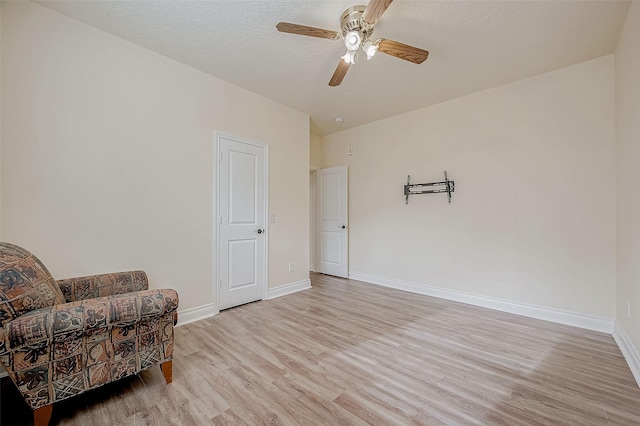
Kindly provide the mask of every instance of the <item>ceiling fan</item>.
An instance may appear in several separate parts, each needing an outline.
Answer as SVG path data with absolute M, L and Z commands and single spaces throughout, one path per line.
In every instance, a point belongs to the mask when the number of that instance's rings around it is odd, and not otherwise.
M 341 27 L 341 32 L 334 31 L 285 22 L 281 22 L 276 25 L 277 31 L 334 40 L 343 39 L 347 52 L 341 59 L 330 81 L 328 86 L 336 86 L 340 85 L 351 64 L 355 64 L 355 56 L 360 46 L 367 55 L 367 59 L 371 59 L 377 51 L 414 63 L 420 64 L 427 59 L 429 52 L 425 50 L 398 42 L 382 38 L 375 40 L 371 38 L 375 25 L 393 0 L 370 0 L 367 6 L 354 6 L 349 8 L 342 13 L 340 21 Z

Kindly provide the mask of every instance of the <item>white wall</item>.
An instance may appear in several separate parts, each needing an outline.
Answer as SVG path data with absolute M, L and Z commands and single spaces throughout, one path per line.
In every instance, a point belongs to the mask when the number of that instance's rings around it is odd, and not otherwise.
M 311 170 L 316 170 L 322 168 L 322 157 L 323 153 L 322 138 L 314 134 L 310 134 L 310 155 L 309 166 Z
M 601 58 L 324 137 L 324 168 L 347 163 L 350 170 L 350 273 L 432 287 L 611 320 L 615 319 L 616 243 L 615 218 L 614 87 L 614 56 L 610 55 Z M 443 194 L 415 195 L 406 206 L 402 190 L 409 174 L 413 183 L 441 181 L 445 169 L 457 185 L 450 205 Z M 353 157 L 347 156 L 349 142 L 353 143 Z
M 31 2 L 7 2 L 2 5 L 2 170 L 2 239 L 24 246 L 39 256 L 57 278 L 137 268 L 147 270 L 154 287 L 175 287 L 181 297 L 180 311 L 214 303 L 215 252 L 214 247 L 214 135 L 217 131 L 270 145 L 270 211 L 277 214 L 277 222 L 269 227 L 269 287 L 274 287 L 308 279 L 309 116 L 291 109 L 85 25 Z M 301 266 L 293 272 L 287 272 L 290 260 Z
M 640 382 L 640 303 L 640 80 L 640 3 L 636 1 L 632 4 L 616 50 L 616 128 L 617 216 L 617 325 L 622 327 L 635 349 L 636 379 Z M 631 316 L 627 315 L 630 304 Z

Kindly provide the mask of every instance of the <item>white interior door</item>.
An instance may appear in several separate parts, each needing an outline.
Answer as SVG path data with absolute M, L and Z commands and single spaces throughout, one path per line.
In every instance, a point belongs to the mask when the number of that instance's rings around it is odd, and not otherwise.
M 348 278 L 348 174 L 346 165 L 332 168 L 317 170 L 317 190 L 318 261 L 316 267 L 318 272 Z
M 266 289 L 266 250 L 267 244 L 266 231 L 266 147 L 233 139 L 229 137 L 218 135 L 218 249 L 219 309 L 224 309 L 265 298 Z

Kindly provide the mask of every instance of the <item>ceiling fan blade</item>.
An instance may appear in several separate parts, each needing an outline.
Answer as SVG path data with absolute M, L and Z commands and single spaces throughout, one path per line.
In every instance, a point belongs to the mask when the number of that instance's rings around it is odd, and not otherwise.
M 420 64 L 426 60 L 429 54 L 429 52 L 425 50 L 398 42 L 386 39 L 382 39 L 379 44 L 378 50 L 389 55 L 417 64 Z
M 392 2 L 394 0 L 370 0 L 361 18 L 367 23 L 373 26 L 383 14 Z
M 334 87 L 340 85 L 346 74 L 350 66 L 350 64 L 341 59 L 328 85 Z
M 285 22 L 281 22 L 276 25 L 277 30 L 281 32 L 296 34 L 321 38 L 336 40 L 341 38 L 341 33 L 334 31 L 296 24 L 289 23 Z

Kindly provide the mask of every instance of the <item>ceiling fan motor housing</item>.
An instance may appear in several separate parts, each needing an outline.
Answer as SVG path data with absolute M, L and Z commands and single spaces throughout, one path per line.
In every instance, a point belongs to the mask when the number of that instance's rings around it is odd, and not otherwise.
M 367 6 L 354 6 L 349 8 L 343 12 L 340 23 L 343 37 L 346 37 L 347 33 L 352 32 L 357 32 L 361 35 L 361 39 L 366 40 L 373 33 L 373 26 L 366 23 L 362 20 L 362 16 Z

